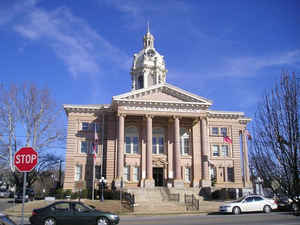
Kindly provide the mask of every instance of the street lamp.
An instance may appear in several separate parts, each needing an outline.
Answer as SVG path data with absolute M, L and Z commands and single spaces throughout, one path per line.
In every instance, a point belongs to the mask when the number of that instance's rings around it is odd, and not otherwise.
M 101 194 L 100 201 L 104 201 L 104 195 L 103 194 L 105 186 L 107 182 L 105 178 L 103 177 L 102 176 L 100 180 L 99 180 L 101 188 Z

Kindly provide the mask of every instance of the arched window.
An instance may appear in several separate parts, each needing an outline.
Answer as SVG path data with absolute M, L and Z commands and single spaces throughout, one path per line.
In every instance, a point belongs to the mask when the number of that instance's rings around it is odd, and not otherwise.
M 140 89 L 144 88 L 144 79 L 142 75 L 141 74 L 138 78 L 138 89 Z
M 190 153 L 190 134 L 188 130 L 189 129 L 183 128 L 181 128 L 180 131 L 180 140 L 181 154 L 184 155 L 189 155 Z
M 162 128 L 155 128 L 153 129 L 152 138 L 152 153 L 155 154 L 164 154 L 164 129 Z
M 131 127 L 127 127 L 125 130 L 125 152 L 128 154 L 138 154 L 139 152 L 139 138 L 138 129 L 136 127 L 132 126 Z

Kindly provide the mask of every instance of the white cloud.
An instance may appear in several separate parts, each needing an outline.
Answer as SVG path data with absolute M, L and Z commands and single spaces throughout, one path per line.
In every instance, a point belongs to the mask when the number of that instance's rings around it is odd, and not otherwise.
M 54 51 L 58 58 L 62 60 L 73 77 L 75 78 L 82 75 L 87 75 L 92 77 L 103 72 L 103 68 L 108 64 L 113 64 L 122 69 L 126 68 L 128 71 L 129 65 L 129 57 L 113 45 L 94 30 L 83 20 L 73 15 L 71 11 L 65 7 L 58 8 L 53 11 L 47 11 L 40 8 L 35 5 L 35 1 L 30 0 L 27 4 L 28 7 L 24 7 L 24 5 L 14 5 L 14 13 L 11 13 L 10 21 L 6 21 L 6 23 L 11 22 L 14 30 L 15 31 L 24 37 L 32 41 L 38 41 L 49 47 Z M 17 21 L 10 22 L 16 17 L 22 17 L 21 22 Z M 23 9 L 30 7 L 31 10 L 25 10 Z
M 289 65 L 299 66 L 300 62 L 300 49 L 296 49 L 291 51 L 285 52 L 275 55 L 264 56 L 252 57 L 242 57 L 233 59 L 229 59 L 225 61 L 224 75 L 229 76 L 252 76 L 256 74 L 256 72 L 264 68 L 274 66 L 284 66 Z

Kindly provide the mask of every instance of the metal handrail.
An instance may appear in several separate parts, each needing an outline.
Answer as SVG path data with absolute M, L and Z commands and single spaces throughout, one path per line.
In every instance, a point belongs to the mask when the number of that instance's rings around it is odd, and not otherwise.
M 184 196 L 186 208 L 187 210 L 191 210 L 191 209 L 195 210 L 199 210 L 199 199 L 196 199 L 192 193 L 191 195 L 185 194 Z

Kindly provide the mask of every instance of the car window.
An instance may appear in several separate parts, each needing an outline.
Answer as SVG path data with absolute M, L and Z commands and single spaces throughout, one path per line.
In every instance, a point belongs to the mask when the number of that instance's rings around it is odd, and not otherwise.
M 75 203 L 74 207 L 75 211 L 80 212 L 86 212 L 90 211 L 90 209 L 82 204 L 78 203 Z
M 253 202 L 254 198 L 253 197 L 249 197 L 245 199 L 245 202 L 250 203 L 248 202 Z
M 263 198 L 257 196 L 253 198 L 255 199 L 253 200 L 258 201 L 263 201 Z
M 52 206 L 52 208 L 53 210 L 58 211 L 69 211 L 69 203 L 58 203 Z

